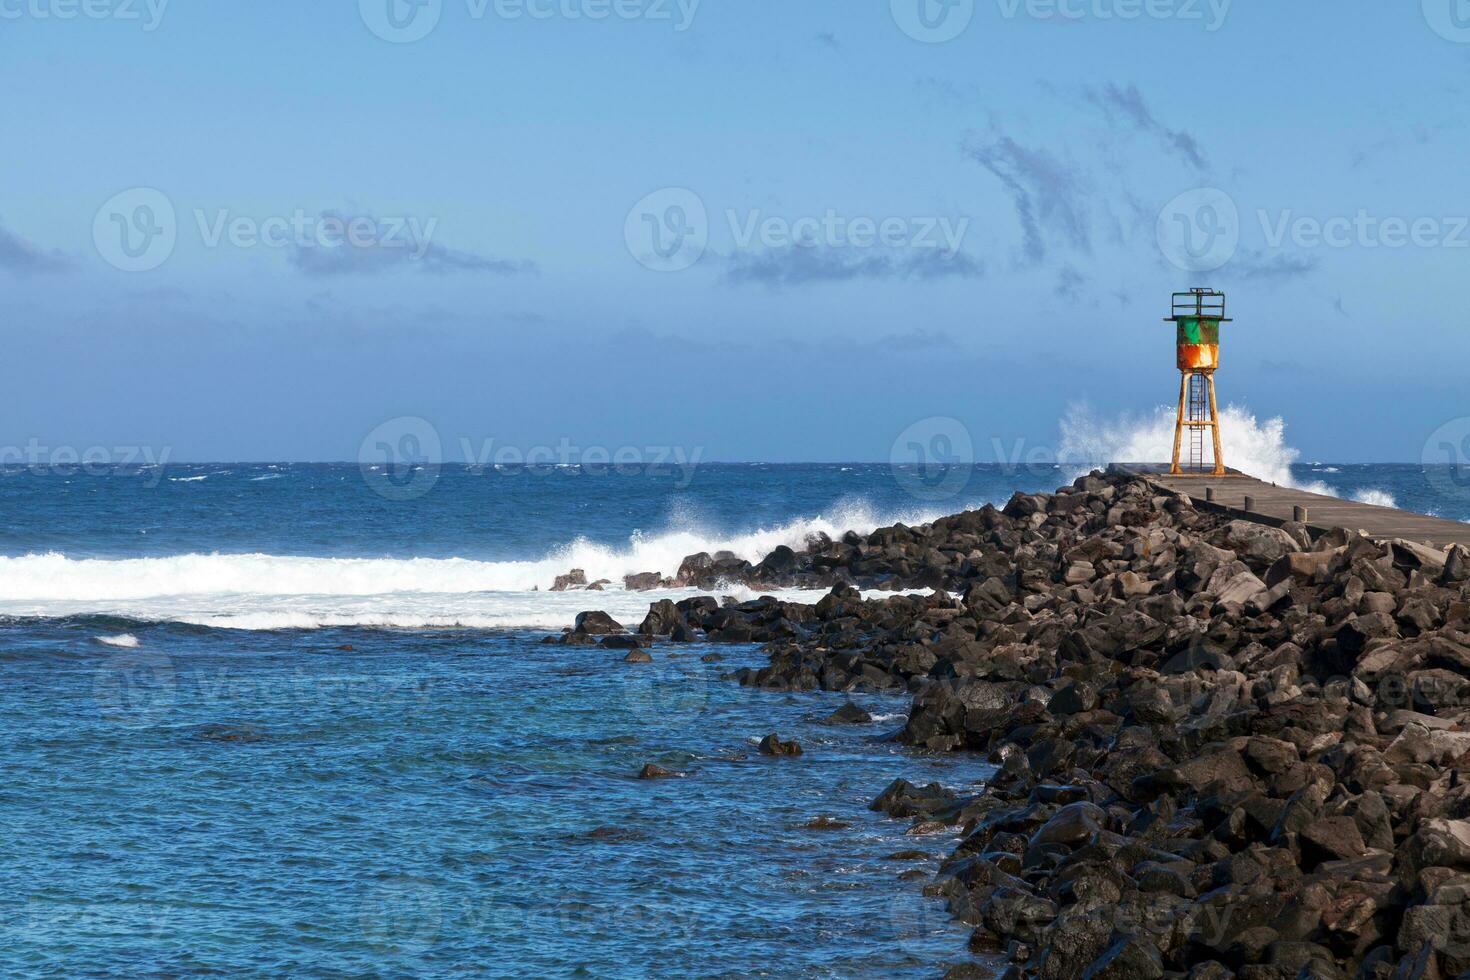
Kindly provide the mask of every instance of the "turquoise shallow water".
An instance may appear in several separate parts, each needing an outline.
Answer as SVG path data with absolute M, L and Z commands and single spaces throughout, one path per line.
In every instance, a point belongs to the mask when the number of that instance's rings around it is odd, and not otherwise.
M 653 667 L 624 666 L 611 651 L 543 646 L 538 635 L 344 630 L 234 635 L 169 625 L 135 628 L 138 647 L 114 650 L 95 642 L 96 621 L 53 622 L 4 652 L 0 714 L 5 822 L 0 888 L 4 906 L 0 972 L 7 975 L 698 975 L 923 976 L 938 962 L 962 958 L 965 936 L 899 872 L 934 862 L 884 860 L 898 849 L 941 850 L 939 841 L 902 837 L 905 825 L 867 811 L 866 805 L 893 777 L 925 772 L 953 784 L 979 779 L 984 770 L 975 760 L 916 760 L 882 737 L 900 722 L 836 729 L 814 723 L 842 698 L 750 692 L 719 678 L 719 671 L 759 659 L 751 648 L 722 649 L 724 664 L 701 662 L 710 647 L 662 648 Z M 796 760 L 762 758 L 750 740 L 775 730 L 802 741 L 807 754 Z M 647 761 L 688 773 L 686 778 L 652 782 L 632 778 Z M 863 698 L 874 713 L 901 711 L 902 698 Z M 833 831 L 804 827 L 821 815 L 850 825 Z

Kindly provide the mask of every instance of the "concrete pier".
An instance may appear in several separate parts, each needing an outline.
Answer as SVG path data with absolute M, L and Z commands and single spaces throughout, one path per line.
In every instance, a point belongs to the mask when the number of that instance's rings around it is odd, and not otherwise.
M 1167 465 L 1141 464 L 1119 464 L 1117 468 L 1143 477 L 1164 490 L 1190 497 L 1197 508 L 1233 513 L 1240 517 L 1278 526 L 1297 519 L 1316 534 L 1337 526 L 1362 531 L 1375 538 L 1398 538 L 1444 549 L 1456 543 L 1470 547 L 1470 524 L 1277 486 L 1233 471 L 1223 476 L 1169 476 Z

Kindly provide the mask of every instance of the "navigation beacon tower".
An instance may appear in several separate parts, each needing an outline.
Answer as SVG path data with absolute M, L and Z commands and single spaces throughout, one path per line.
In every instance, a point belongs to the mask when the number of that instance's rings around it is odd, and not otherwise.
M 1176 475 L 1225 475 L 1215 388 L 1213 375 L 1219 364 L 1220 325 L 1231 321 L 1225 317 L 1225 294 L 1208 288 L 1195 288 L 1186 293 L 1174 293 L 1172 299 L 1172 316 L 1166 319 L 1176 324 L 1177 342 L 1177 366 L 1181 373 L 1178 411 L 1170 473 Z M 1204 454 L 1204 430 L 1211 430 L 1213 441 L 1213 469 L 1207 472 Z M 1182 445 L 1186 428 L 1189 436 L 1188 458 L 1181 460 Z

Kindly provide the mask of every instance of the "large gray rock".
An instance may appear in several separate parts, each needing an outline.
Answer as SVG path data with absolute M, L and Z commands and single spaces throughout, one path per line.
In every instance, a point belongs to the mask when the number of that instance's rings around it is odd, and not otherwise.
M 1222 604 L 1236 604 L 1243 605 L 1254 596 L 1267 591 L 1267 586 L 1254 574 L 1248 571 L 1239 573 L 1228 580 L 1217 594 L 1217 601 Z
M 1265 569 L 1286 555 L 1300 550 L 1298 543 L 1286 532 L 1278 528 L 1242 520 L 1235 520 L 1225 527 L 1215 542 L 1232 551 L 1254 568 Z

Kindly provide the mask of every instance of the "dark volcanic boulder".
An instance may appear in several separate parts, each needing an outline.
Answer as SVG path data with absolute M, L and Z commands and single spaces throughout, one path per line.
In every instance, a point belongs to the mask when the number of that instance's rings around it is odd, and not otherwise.
M 782 581 L 795 574 L 799 567 L 799 562 L 795 551 L 786 545 L 779 545 L 754 568 L 754 575 L 763 581 Z
M 662 583 L 662 576 L 655 572 L 647 572 L 624 576 L 624 588 L 629 591 L 649 591 L 659 588 Z
M 599 611 L 590 611 L 579 613 L 574 622 L 573 632 L 591 635 L 605 635 L 625 632 L 624 627 L 605 612 Z
M 648 636 L 669 636 L 681 619 L 679 611 L 672 600 L 664 599 L 650 605 L 649 611 L 639 627 L 639 633 Z
M 873 720 L 871 715 L 852 701 L 849 701 L 823 719 L 823 723 L 831 725 L 850 724 L 868 724 Z
M 908 719 L 897 739 L 920 752 L 893 757 L 912 774 L 927 771 L 921 752 L 971 751 L 971 773 L 923 787 L 898 778 L 872 804 L 953 851 L 924 889 L 974 930 L 971 951 L 997 952 L 1013 980 L 1133 978 L 1184 980 L 1443 980 L 1470 971 L 1470 854 L 1470 549 L 1435 550 L 1334 529 L 1312 541 L 1303 525 L 1265 528 L 1124 473 L 1084 476 L 1059 494 L 1017 494 L 1003 511 L 988 507 L 919 525 L 809 539 L 805 548 L 778 548 L 753 567 L 731 554 L 690 556 L 680 580 L 710 588 L 724 581 L 830 589 L 816 604 L 706 597 L 651 605 L 640 635 L 764 643 L 765 665 L 740 667 L 727 676 L 763 691 L 909 692 Z M 586 643 L 623 632 L 615 623 L 583 619 L 561 642 Z M 865 724 L 868 713 L 849 701 L 822 722 Z M 800 747 L 771 734 L 760 743 L 764 755 L 795 755 Z

